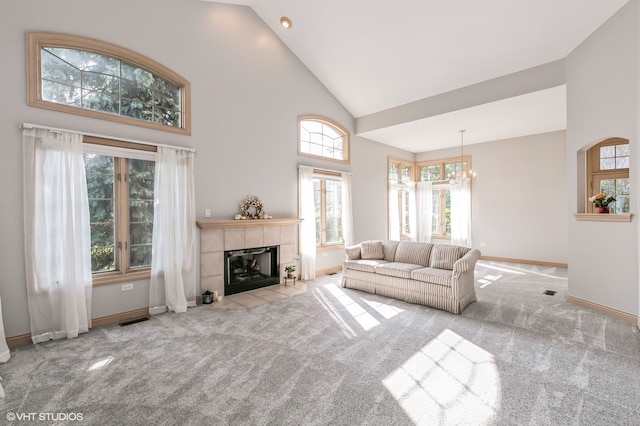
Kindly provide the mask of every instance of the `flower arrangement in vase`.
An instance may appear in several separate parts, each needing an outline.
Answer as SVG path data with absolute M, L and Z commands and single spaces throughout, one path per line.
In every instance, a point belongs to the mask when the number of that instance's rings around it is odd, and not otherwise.
M 600 193 L 596 194 L 589 197 L 589 201 L 594 203 L 594 207 L 596 208 L 598 213 L 609 213 L 609 204 L 616 201 L 614 197 L 606 194 L 604 191 Z

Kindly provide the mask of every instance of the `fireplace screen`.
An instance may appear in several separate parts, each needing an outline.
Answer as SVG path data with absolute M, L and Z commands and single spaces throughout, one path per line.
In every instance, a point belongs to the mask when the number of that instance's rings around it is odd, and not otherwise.
M 278 246 L 271 246 L 269 247 L 254 248 L 229 251 L 225 251 L 225 295 L 233 294 L 279 283 L 279 266 Z

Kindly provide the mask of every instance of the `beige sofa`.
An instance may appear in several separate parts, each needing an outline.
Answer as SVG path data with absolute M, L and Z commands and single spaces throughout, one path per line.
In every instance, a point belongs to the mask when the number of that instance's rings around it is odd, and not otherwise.
M 455 245 L 424 243 L 405 241 L 377 241 L 364 241 L 357 245 L 345 248 L 346 259 L 343 264 L 342 286 L 398 299 L 411 303 L 421 304 L 459 314 L 463 311 L 466 306 L 476 300 L 474 285 L 474 267 L 480 255 L 479 250 Z

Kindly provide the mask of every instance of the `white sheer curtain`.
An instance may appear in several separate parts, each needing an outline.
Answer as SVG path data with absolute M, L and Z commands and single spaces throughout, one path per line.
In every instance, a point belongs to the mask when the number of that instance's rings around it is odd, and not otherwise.
M 422 181 L 417 183 L 417 202 L 416 200 L 417 208 L 417 241 L 422 242 L 431 242 L 432 234 L 432 218 L 433 214 L 432 201 L 432 182 L 428 181 Z
M 410 236 L 412 241 L 416 241 L 417 236 L 416 203 L 416 182 L 405 182 L 404 184 L 406 188 L 409 204 L 408 208 Z
M 402 184 L 393 182 L 390 182 L 388 192 L 389 236 L 388 238 L 391 240 L 400 240 L 400 222 L 399 197 L 399 193 L 402 187 Z
M 193 170 L 194 164 L 194 152 L 164 147 L 158 147 L 155 169 L 154 195 L 156 200 L 154 212 L 150 293 L 150 313 L 154 314 L 166 311 L 185 312 L 188 305 L 194 305 L 196 294 L 196 223 Z
M 313 168 L 306 166 L 299 166 L 300 213 L 303 220 L 300 226 L 301 276 L 303 280 L 315 278 L 316 258 L 316 240 L 315 217 L 314 189 L 313 186 Z
M 390 182 L 388 187 L 389 217 L 389 240 L 399 240 L 404 231 L 402 227 L 404 221 L 407 219 L 412 241 L 416 239 L 416 210 L 415 187 L 415 182 Z M 408 202 L 405 206 L 405 197 L 407 197 Z
M 451 185 L 451 244 L 468 247 L 472 247 L 471 222 L 471 187 L 469 183 Z
M 91 325 L 91 302 L 92 292 L 90 223 L 87 187 L 82 147 L 82 135 L 39 129 L 23 129 L 25 252 L 27 290 L 32 340 L 34 344 L 52 339 L 77 337 L 79 333 L 87 332 Z
M 342 225 L 344 242 L 345 246 L 351 246 L 354 242 L 353 218 L 352 211 L 352 193 L 351 174 L 343 172 L 341 175 L 343 187 L 342 190 Z

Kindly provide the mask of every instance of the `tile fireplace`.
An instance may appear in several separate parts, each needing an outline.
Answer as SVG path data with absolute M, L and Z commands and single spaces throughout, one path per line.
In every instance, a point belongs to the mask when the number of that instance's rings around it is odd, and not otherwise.
M 275 218 L 271 219 L 237 220 L 197 220 L 197 225 L 200 230 L 200 294 L 206 290 L 217 291 L 221 295 L 227 295 L 248 290 L 241 287 L 231 286 L 231 290 L 225 284 L 225 275 L 230 273 L 226 270 L 229 259 L 225 252 L 239 253 L 243 250 L 250 251 L 239 256 L 241 260 L 236 260 L 235 266 L 236 276 L 231 278 L 241 281 L 245 277 L 252 274 L 256 277 L 269 271 L 268 285 L 280 283 L 285 275 L 284 267 L 289 264 L 294 263 L 298 253 L 298 227 L 302 220 L 297 218 L 288 218 L 282 219 Z M 269 248 L 277 247 L 277 254 L 275 260 L 267 261 L 255 259 L 254 270 L 250 269 L 255 255 L 250 250 Z M 243 264 L 247 259 L 247 269 Z M 259 266 L 259 272 L 257 272 L 255 266 Z M 272 250 L 268 254 L 272 256 Z

